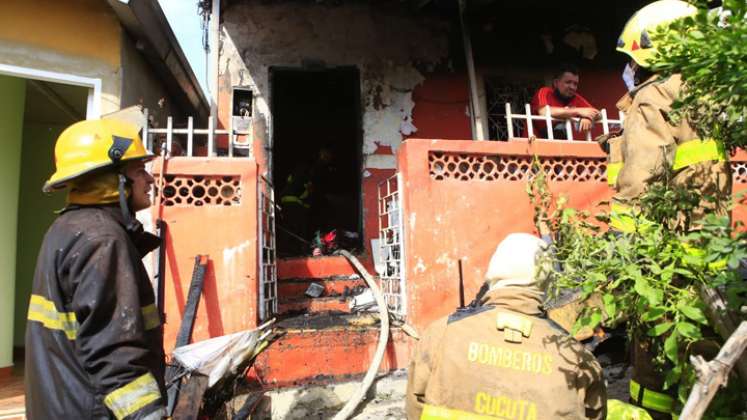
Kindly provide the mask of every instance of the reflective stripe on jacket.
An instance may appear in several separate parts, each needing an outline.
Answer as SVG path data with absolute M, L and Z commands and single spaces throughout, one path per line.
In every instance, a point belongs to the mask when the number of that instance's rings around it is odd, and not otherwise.
M 623 166 L 622 145 L 622 137 L 615 137 L 608 140 L 609 146 L 609 152 L 607 170 L 607 175 L 608 185 L 615 187 L 619 173 Z
M 606 415 L 606 389 L 600 367 L 593 355 L 579 343 L 544 318 L 540 307 L 543 295 L 537 291 L 518 287 L 503 287 L 488 292 L 483 306 L 438 320 L 429 326 L 415 350 L 409 367 L 406 405 L 407 419 L 470 419 L 475 420 L 506 419 L 526 420 L 533 419 L 604 419 Z
M 608 401 L 608 412 L 606 420 L 652 420 L 651 415 L 644 409 L 631 404 L 625 403 L 619 400 L 612 399 Z
M 26 409 L 29 420 L 58 418 L 95 419 L 107 418 L 128 419 L 160 418 L 166 413 L 163 409 L 163 383 L 164 361 L 161 340 L 161 322 L 155 304 L 155 297 L 141 258 L 157 244 L 157 238 L 145 233 L 127 234 L 119 208 L 115 206 L 70 208 L 61 214 L 47 232 L 39 254 L 30 301 L 26 337 Z

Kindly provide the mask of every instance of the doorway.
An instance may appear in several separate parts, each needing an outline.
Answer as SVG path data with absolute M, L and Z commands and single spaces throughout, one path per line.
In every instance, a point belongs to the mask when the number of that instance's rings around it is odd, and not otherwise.
M 270 68 L 273 126 L 272 164 L 277 203 L 280 207 L 277 220 L 277 249 L 279 257 L 305 256 L 320 253 L 318 239 L 333 231 L 336 235 L 336 246 L 352 250 L 361 248 L 361 154 L 362 142 L 359 70 L 354 67 L 338 67 L 329 69 Z
M 4 217 L 2 223 L 3 231 L 8 232 L 0 247 L 5 250 L 3 263 L 0 272 L 0 283 L 14 291 L 7 290 L 4 294 L 8 304 L 2 306 L 8 310 L 3 314 L 9 325 L 2 327 L 2 354 L 12 349 L 13 372 L 19 374 L 23 369 L 23 351 L 28 305 L 37 257 L 45 232 L 56 217 L 54 212 L 65 206 L 65 194 L 42 194 L 41 187 L 54 170 L 54 145 L 58 136 L 65 128 L 73 123 L 87 118 L 90 88 L 86 87 L 20 77 L 0 75 L 0 83 L 5 93 L 0 104 L 6 119 L 3 126 L 6 151 L 3 155 L 3 180 L 2 196 Z M 3 357 L 3 365 L 9 360 Z

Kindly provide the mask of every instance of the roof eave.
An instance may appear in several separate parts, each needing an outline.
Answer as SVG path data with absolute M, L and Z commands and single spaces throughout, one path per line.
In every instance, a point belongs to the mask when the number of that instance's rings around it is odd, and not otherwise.
M 200 85 L 163 12 L 158 4 L 157 0 L 131 0 L 126 3 L 116 0 L 107 0 L 127 32 L 138 42 L 143 55 L 165 85 L 168 92 L 185 112 L 200 120 L 206 120 L 209 115 L 209 103 L 202 90 Z

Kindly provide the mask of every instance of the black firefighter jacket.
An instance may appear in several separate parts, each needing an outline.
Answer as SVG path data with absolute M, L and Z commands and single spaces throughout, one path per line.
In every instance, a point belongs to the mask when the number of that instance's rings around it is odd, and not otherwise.
M 37 262 L 29 308 L 26 336 L 26 410 L 29 419 L 156 419 L 164 416 L 164 360 L 161 339 L 161 323 L 155 303 L 154 293 L 141 259 L 157 245 L 156 237 L 147 233 L 128 233 L 124 227 L 122 214 L 116 205 L 67 208 L 51 226 L 44 239 Z

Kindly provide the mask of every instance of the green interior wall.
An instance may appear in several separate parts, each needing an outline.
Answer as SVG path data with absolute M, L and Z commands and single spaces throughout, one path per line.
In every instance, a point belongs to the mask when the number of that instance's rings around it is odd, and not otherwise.
M 0 237 L 0 367 L 12 366 L 14 307 L 16 272 L 16 240 L 22 141 L 26 82 L 22 79 L 0 75 L 0 141 L 2 141 L 2 153 L 0 153 L 0 232 L 4 233 Z
M 54 211 L 63 207 L 65 203 L 65 193 L 43 194 L 41 188 L 44 182 L 54 170 L 53 154 L 55 140 L 66 126 L 55 124 L 29 121 L 28 115 L 24 124 L 21 163 L 20 190 L 18 204 L 18 222 L 15 301 L 14 332 L 14 346 L 23 347 L 28 301 L 31 291 L 34 272 L 39 249 L 45 233 L 56 217 Z

